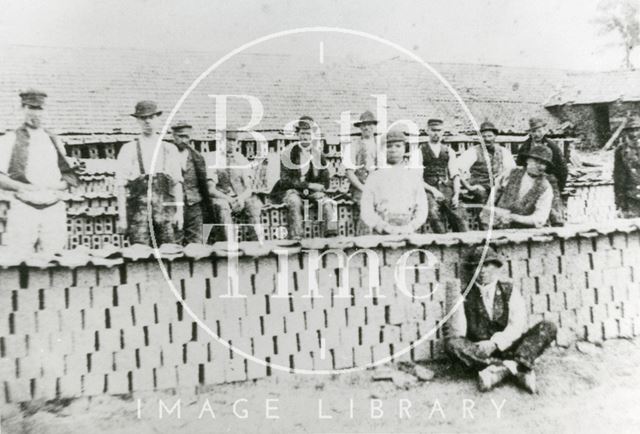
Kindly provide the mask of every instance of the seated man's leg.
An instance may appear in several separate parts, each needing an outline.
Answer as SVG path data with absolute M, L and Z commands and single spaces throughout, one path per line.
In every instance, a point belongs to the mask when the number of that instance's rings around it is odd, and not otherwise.
M 441 210 L 440 204 L 431 193 L 427 193 L 428 197 L 428 222 L 430 225 L 433 233 L 441 234 L 446 233 L 446 230 Z
M 457 337 L 453 338 L 445 339 L 445 351 L 456 359 L 464 364 L 468 368 L 475 370 L 480 370 L 488 366 L 494 360 L 491 358 L 482 358 L 477 356 L 475 343 L 464 337 Z
M 255 226 L 253 226 L 249 232 L 249 233 L 255 235 L 250 237 L 251 240 L 257 240 L 262 238 L 264 234 L 255 232 L 261 230 L 256 225 L 261 225 L 261 213 L 263 204 L 259 197 L 253 194 L 245 201 L 243 210 L 246 214 L 248 218 L 248 223 Z
M 525 369 L 529 370 L 533 369 L 535 361 L 550 345 L 556 339 L 557 327 L 552 323 L 548 321 L 541 321 L 532 327 L 504 353 L 504 357 L 513 360 Z
M 299 192 L 292 189 L 287 191 L 282 201 L 286 204 L 288 212 L 289 238 L 292 239 L 298 239 L 302 238 L 303 232 L 303 201 Z
M 215 198 L 212 200 L 212 204 L 216 224 L 215 229 L 215 233 L 217 234 L 216 239 L 221 240 L 228 240 L 229 234 L 231 232 L 233 221 L 231 205 L 226 199 L 220 198 Z
M 338 229 L 337 203 L 322 192 L 316 192 L 311 195 L 312 198 L 317 201 L 320 211 L 322 215 L 325 227 L 325 236 L 329 237 L 337 235 Z

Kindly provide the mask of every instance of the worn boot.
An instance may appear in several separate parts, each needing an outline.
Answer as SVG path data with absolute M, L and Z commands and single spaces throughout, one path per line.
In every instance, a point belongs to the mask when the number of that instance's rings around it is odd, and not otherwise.
M 480 391 L 483 392 L 489 391 L 509 376 L 510 372 L 508 368 L 502 365 L 490 365 L 478 373 L 478 386 Z

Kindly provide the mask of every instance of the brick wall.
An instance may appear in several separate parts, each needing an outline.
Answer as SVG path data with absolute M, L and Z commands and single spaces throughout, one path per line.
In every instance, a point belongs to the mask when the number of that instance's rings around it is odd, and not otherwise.
M 460 235 L 417 235 L 404 239 L 389 237 L 358 237 L 351 240 L 314 239 L 297 244 L 241 244 L 237 284 L 245 298 L 219 298 L 227 292 L 228 261 L 235 257 L 217 245 L 196 253 L 191 249 L 163 261 L 178 294 L 207 327 L 248 355 L 288 368 L 315 370 L 349 368 L 385 358 L 421 339 L 425 340 L 397 359 L 425 360 L 443 356 L 441 332 L 432 333 L 445 312 L 445 290 L 458 291 L 462 252 L 483 241 L 483 232 Z M 110 267 L 87 264 L 73 268 L 53 264 L 50 268 L 10 267 L 0 268 L 0 401 L 18 402 L 36 399 L 131 393 L 172 388 L 196 390 L 199 386 L 258 378 L 282 373 L 274 367 L 266 367 L 229 350 L 199 327 L 168 287 L 154 258 L 132 257 L 129 248 Z M 640 333 L 640 292 L 638 287 L 640 244 L 640 220 L 620 220 L 599 226 L 495 232 L 492 240 L 508 259 L 504 272 L 521 287 L 529 307 L 529 323 L 548 318 L 560 327 L 562 340 L 581 338 L 595 341 Z M 417 247 L 430 252 L 410 255 L 409 264 L 422 265 L 432 254 L 437 260 L 430 268 L 400 269 L 410 296 L 400 290 L 393 271 L 399 257 Z M 347 255 L 367 247 L 375 256 L 355 255 L 345 269 L 335 255 L 324 255 L 315 274 L 308 259 L 330 248 L 342 249 Z M 291 298 L 274 297 L 283 281 L 288 284 Z M 347 298 L 339 298 L 338 281 L 347 280 Z M 318 286 L 321 296 L 303 297 L 314 283 Z M 367 297 L 370 283 L 376 290 L 373 297 Z

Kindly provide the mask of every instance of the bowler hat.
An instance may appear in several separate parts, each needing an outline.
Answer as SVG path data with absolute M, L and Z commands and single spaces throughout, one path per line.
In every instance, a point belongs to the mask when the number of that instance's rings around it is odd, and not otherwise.
M 504 258 L 499 254 L 490 246 L 487 249 L 487 251 L 483 262 L 482 257 L 485 247 L 484 245 L 475 248 L 469 253 L 465 262 L 470 265 L 477 265 L 482 262 L 483 264 L 490 263 L 497 263 L 501 267 L 504 263 Z
M 135 107 L 135 112 L 131 116 L 138 118 L 142 117 L 146 117 L 154 115 L 158 115 L 162 114 L 162 111 L 158 110 L 157 104 L 153 101 L 148 100 L 144 100 L 138 102 Z
M 42 109 L 47 95 L 45 92 L 31 88 L 23 91 L 19 94 L 22 104 L 31 107 L 31 108 Z
M 301 116 L 296 125 L 296 130 L 306 129 L 310 129 L 315 125 L 315 121 L 309 116 L 304 115 L 306 116 Z
M 484 121 L 480 126 L 480 131 L 481 133 L 485 131 L 493 131 L 495 135 L 498 135 L 499 131 L 492 122 L 486 121 Z
M 394 131 L 389 131 L 386 135 L 386 142 L 387 144 L 397 142 L 405 142 L 406 140 L 404 132 L 399 130 L 392 130 Z
M 534 158 L 544 162 L 548 164 L 552 164 L 552 152 L 547 146 L 541 145 L 535 145 L 530 149 L 528 153 L 522 154 L 528 158 Z
M 376 119 L 374 115 L 371 111 L 368 110 L 361 114 L 361 115 L 358 122 L 354 123 L 355 128 L 356 127 L 360 127 L 364 124 L 370 123 L 377 124 L 378 121 Z
M 537 128 L 546 126 L 546 122 L 540 118 L 534 117 L 529 119 L 529 131 L 533 130 Z

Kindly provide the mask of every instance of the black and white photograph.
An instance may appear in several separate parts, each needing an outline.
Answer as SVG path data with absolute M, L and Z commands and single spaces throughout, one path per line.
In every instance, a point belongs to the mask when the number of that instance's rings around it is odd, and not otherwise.
M 245 1 L 199 0 L 0 0 L 0 434 L 135 433 L 602 433 L 640 431 L 640 72 L 640 0 L 398 0 Z

